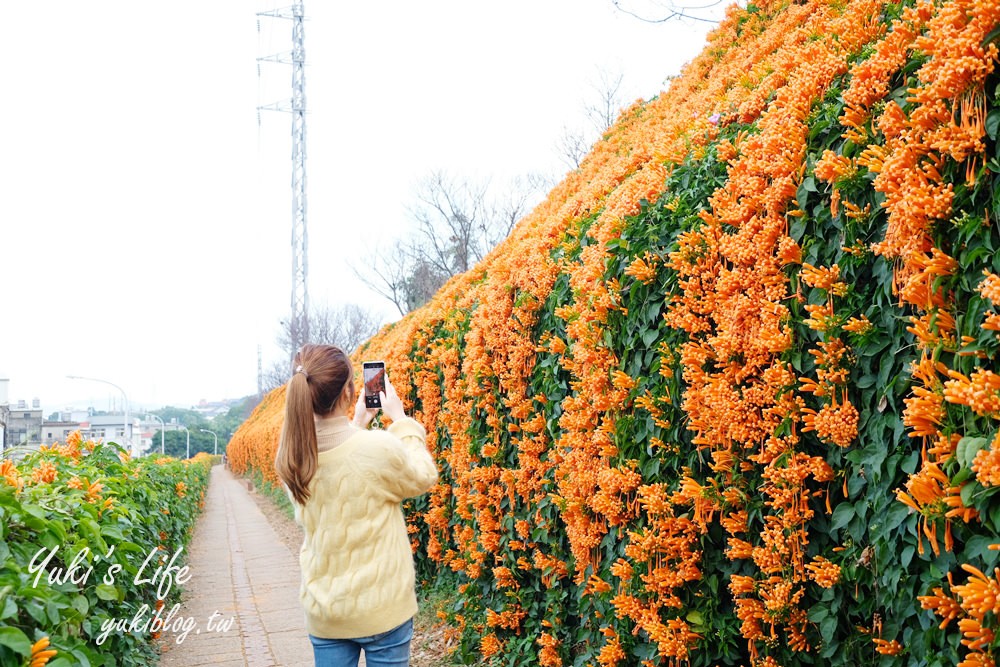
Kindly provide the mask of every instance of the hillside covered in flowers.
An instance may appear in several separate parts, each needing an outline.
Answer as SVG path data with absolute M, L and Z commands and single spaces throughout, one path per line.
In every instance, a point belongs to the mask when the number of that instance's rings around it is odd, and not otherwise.
M 1000 373 L 1000 242 L 999 77 L 996 70 L 1000 0 L 808 0 L 801 2 L 755 2 L 731 9 L 702 52 L 660 96 L 630 106 L 582 163 L 478 266 L 448 283 L 428 305 L 386 328 L 357 355 L 384 359 L 409 408 L 427 427 L 442 481 L 429 495 L 410 503 L 409 520 L 421 579 L 455 592 L 444 614 L 456 639 L 458 660 L 469 664 L 610 665 L 993 665 L 1000 604 Z M 281 391 L 269 396 L 228 449 L 233 466 L 270 475 L 283 408 Z

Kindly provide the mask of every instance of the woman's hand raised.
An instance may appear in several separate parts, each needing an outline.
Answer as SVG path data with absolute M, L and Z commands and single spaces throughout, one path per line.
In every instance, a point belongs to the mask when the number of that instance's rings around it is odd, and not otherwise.
M 380 398 L 383 412 L 394 422 L 406 417 L 402 402 L 398 396 L 394 387 L 386 374 L 385 379 L 385 391 L 380 393 Z

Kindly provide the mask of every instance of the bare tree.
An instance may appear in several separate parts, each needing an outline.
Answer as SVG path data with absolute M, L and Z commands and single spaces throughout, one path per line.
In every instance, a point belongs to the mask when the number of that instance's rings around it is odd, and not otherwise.
M 381 318 L 374 313 L 355 304 L 346 304 L 333 307 L 325 306 L 312 309 L 309 314 L 310 343 L 318 344 L 335 345 L 350 354 L 366 341 L 376 334 L 381 325 Z M 265 390 L 269 391 L 287 382 L 291 372 L 287 360 L 273 362 L 265 372 L 263 380 Z M 285 360 L 294 358 L 293 340 L 288 320 L 283 320 L 275 341 L 285 353 Z
M 564 125 L 562 134 L 556 143 L 557 155 L 573 169 L 578 168 L 583 159 L 594 144 L 594 140 L 587 137 L 600 137 L 613 125 L 625 101 L 621 93 L 624 75 L 620 72 L 614 74 L 602 68 L 598 70 L 597 78 L 590 83 L 595 94 L 583 105 L 584 113 L 591 127 L 590 131 L 579 129 L 575 131 Z
M 557 140 L 556 146 L 556 150 L 558 157 L 569 165 L 571 169 L 577 169 L 588 152 L 592 144 L 587 141 L 584 132 L 577 130 L 572 130 L 564 124 L 562 133 Z
M 263 390 L 265 394 L 287 383 L 291 375 L 291 370 L 287 361 L 275 361 L 264 371 L 262 379 Z
M 410 208 L 410 214 L 416 225 L 416 236 L 410 247 L 412 256 L 422 258 L 439 274 L 449 276 L 467 271 L 471 265 L 485 254 L 484 245 L 489 243 L 486 235 L 491 235 L 493 224 L 486 199 L 490 181 L 477 182 L 456 179 L 439 170 L 430 174 L 419 187 L 416 204 Z
M 375 245 L 362 265 L 350 264 L 355 276 L 376 293 L 390 301 L 403 316 L 408 311 L 409 293 L 412 276 L 410 253 L 404 241 L 396 240 L 388 250 Z
M 722 0 L 708 0 L 698 5 L 679 5 L 669 0 L 612 0 L 612 4 L 620 11 L 647 23 L 662 23 L 677 19 L 689 19 L 717 24 L 718 19 L 708 18 L 702 15 L 705 11 L 723 4 Z
M 410 237 L 396 243 L 390 252 L 372 252 L 362 265 L 353 267 L 355 274 L 374 291 L 393 303 L 401 315 L 422 305 L 451 277 L 469 270 L 510 233 L 514 226 L 537 200 L 548 184 L 540 176 L 532 175 L 515 178 L 498 194 L 490 179 L 478 181 L 456 177 L 441 171 L 435 171 L 425 178 L 417 188 L 414 203 L 408 211 L 414 225 Z
M 625 102 L 621 94 L 622 83 L 624 76 L 622 72 L 612 73 L 602 68 L 598 72 L 598 80 L 590 83 L 595 95 L 591 102 L 585 106 L 585 112 L 594 129 L 603 135 L 614 123 Z

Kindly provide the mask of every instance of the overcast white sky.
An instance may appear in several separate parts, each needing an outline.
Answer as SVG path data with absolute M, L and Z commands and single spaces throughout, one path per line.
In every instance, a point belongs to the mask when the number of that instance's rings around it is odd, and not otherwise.
M 258 345 L 263 346 L 265 367 L 280 355 L 274 343 L 279 321 L 290 310 L 290 116 L 264 111 L 258 126 L 256 106 L 289 97 L 290 68 L 264 63 L 258 78 L 256 57 L 290 49 L 290 21 L 263 19 L 258 33 L 256 12 L 287 5 L 279 0 L 69 1 L 5 2 L 0 29 L 0 276 L 0 376 L 10 378 L 10 400 L 40 398 L 46 414 L 72 404 L 106 409 L 121 394 L 105 384 L 65 379 L 71 374 L 104 379 L 123 387 L 134 410 L 243 396 L 256 391 Z M 701 49 L 710 24 L 698 21 L 645 24 L 616 10 L 610 0 L 356 0 L 306 1 L 309 287 L 312 303 L 362 303 L 380 309 L 389 321 L 394 310 L 355 280 L 346 265 L 373 245 L 405 233 L 417 183 L 433 170 L 500 180 L 534 171 L 559 181 L 566 170 L 554 147 L 564 126 L 585 128 L 583 114 L 601 70 L 623 74 L 625 99 L 650 98 Z M 651 0 L 633 0 L 628 6 L 652 14 Z M 718 6 L 704 16 L 722 15 Z

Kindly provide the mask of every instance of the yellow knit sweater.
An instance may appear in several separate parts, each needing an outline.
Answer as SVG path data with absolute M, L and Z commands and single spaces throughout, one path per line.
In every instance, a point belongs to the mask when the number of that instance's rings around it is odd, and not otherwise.
M 426 434 L 422 425 L 410 417 L 397 421 L 386 430 L 363 430 L 352 425 L 347 417 L 316 419 L 319 449 L 318 468 L 309 488 L 311 495 L 304 505 L 295 504 L 296 520 L 304 529 L 304 541 L 299 555 L 302 578 L 300 597 L 305 612 L 308 633 L 321 638 L 362 638 L 392 630 L 417 612 L 413 558 L 400 501 L 426 492 L 437 482 L 437 469 L 425 443 Z

